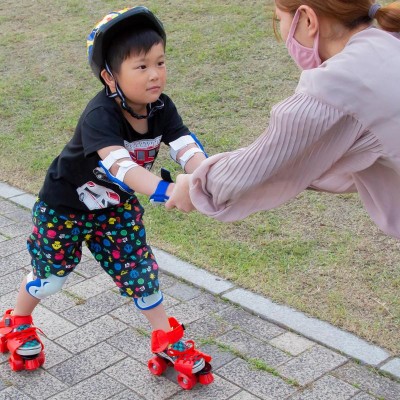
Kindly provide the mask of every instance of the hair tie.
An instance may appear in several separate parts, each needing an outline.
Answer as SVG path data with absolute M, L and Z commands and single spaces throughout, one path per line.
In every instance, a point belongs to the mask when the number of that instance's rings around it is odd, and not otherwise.
M 374 19 L 377 12 L 381 7 L 381 5 L 377 3 L 376 3 L 372 5 L 371 6 L 369 10 L 368 15 L 370 19 Z

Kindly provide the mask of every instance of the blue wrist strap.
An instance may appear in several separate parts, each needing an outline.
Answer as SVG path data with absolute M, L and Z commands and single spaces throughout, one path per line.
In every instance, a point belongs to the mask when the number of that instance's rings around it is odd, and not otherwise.
M 150 202 L 153 203 L 164 203 L 170 198 L 166 194 L 167 189 L 170 183 L 164 180 L 161 180 L 158 185 L 155 191 L 150 197 Z

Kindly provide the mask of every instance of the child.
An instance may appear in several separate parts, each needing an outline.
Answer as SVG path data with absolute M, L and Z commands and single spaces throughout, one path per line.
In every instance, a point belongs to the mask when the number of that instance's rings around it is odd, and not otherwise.
M 122 295 L 132 297 L 136 306 L 147 318 L 152 327 L 151 350 L 158 355 L 149 362 L 149 369 L 156 375 L 161 374 L 169 362 L 179 371 L 178 383 L 188 390 L 195 384 L 197 375 L 201 384 L 212 383 L 210 357 L 195 349 L 193 342 L 182 342 L 183 328 L 174 318 L 168 318 L 162 304 L 163 296 L 159 288 L 157 263 L 150 247 L 146 242 L 145 228 L 142 221 L 143 209 L 134 192 L 150 195 L 150 201 L 161 204 L 167 200 L 174 184 L 166 177 L 165 181 L 150 172 L 162 141 L 170 146 L 171 157 L 188 173 L 192 172 L 206 157 L 201 145 L 183 123 L 171 99 L 163 93 L 166 81 L 165 51 L 166 35 L 162 24 L 146 7 L 135 7 L 108 14 L 93 30 L 87 40 L 89 63 L 94 73 L 105 86 L 89 103 L 81 116 L 73 137 L 50 166 L 38 199 L 33 208 L 33 231 L 28 240 L 28 249 L 32 257 L 33 270 L 22 283 L 14 309 L 6 312 L 0 324 L 0 352 L 11 351 L 10 364 L 13 370 L 37 369 L 44 361 L 43 346 L 32 323 L 31 314 L 40 300 L 61 290 L 64 282 L 80 261 L 82 245 L 84 240 L 95 258 L 116 283 Z

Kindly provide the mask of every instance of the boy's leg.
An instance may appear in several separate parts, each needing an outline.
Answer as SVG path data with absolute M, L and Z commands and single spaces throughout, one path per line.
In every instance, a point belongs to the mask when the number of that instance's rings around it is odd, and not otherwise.
M 171 330 L 167 314 L 164 307 L 162 303 L 157 306 L 156 307 L 149 310 L 141 310 L 142 314 L 146 317 L 149 322 L 151 326 L 153 331 L 158 330 L 168 331 Z
M 0 323 L 0 352 L 11 351 L 10 362 L 11 368 L 15 370 L 28 369 L 36 369 L 44 362 L 43 345 L 37 334 L 37 329 L 33 324 L 31 315 L 40 300 L 60 290 L 67 276 L 73 269 L 80 259 L 81 240 L 71 239 L 71 229 L 74 224 L 67 216 L 61 216 L 38 199 L 33 209 L 33 230 L 28 239 L 28 249 L 32 258 L 33 273 L 23 280 L 17 298 L 15 308 L 6 311 Z
M 25 316 L 31 315 L 36 307 L 40 303 L 40 299 L 36 298 L 29 294 L 26 288 L 27 280 L 26 276 L 23 280 L 17 296 L 16 303 L 13 312 L 14 315 Z
M 152 328 L 151 351 L 157 355 L 157 359 L 168 360 L 163 362 L 171 363 L 186 379 L 188 374 L 192 387 L 197 379 L 193 374 L 205 372 L 199 381 L 204 384 L 212 383 L 211 367 L 209 363 L 211 357 L 198 351 L 195 347 L 193 341 L 183 342 L 184 327 L 173 318 L 168 317 L 162 303 L 163 297 L 159 290 L 158 271 L 158 265 L 150 247 L 146 242 L 146 234 L 142 219 L 143 210 L 136 198 L 130 202 L 113 209 L 112 213 L 102 217 L 102 227 L 96 226 L 96 237 L 93 237 L 88 245 L 95 258 L 100 261 L 103 268 L 113 279 L 119 288 L 122 295 L 133 298 L 135 305 L 148 320 Z M 118 230 L 104 222 L 108 221 L 113 225 L 118 221 Z M 149 365 L 151 372 L 155 374 L 155 369 Z

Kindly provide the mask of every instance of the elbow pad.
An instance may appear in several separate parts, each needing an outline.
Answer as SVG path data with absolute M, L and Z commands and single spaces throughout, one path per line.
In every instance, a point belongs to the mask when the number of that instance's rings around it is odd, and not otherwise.
M 207 156 L 202 145 L 196 136 L 192 132 L 190 135 L 186 135 L 179 138 L 174 141 L 169 143 L 170 149 L 170 154 L 172 159 L 180 165 L 184 169 L 187 162 L 197 153 L 203 153 L 207 158 Z M 188 149 L 183 153 L 178 160 L 177 156 L 179 152 L 190 144 L 196 144 L 197 147 L 192 147 Z
M 111 181 L 121 187 L 121 189 L 130 193 L 134 191 L 130 187 L 123 182 L 124 178 L 126 174 L 129 170 L 138 166 L 138 164 L 132 161 L 131 157 L 129 153 L 125 148 L 119 150 L 111 151 L 107 157 L 103 160 L 100 160 L 98 164 L 102 168 L 104 172 Z M 119 168 L 117 173 L 115 176 L 111 174 L 110 169 L 115 162 Z M 129 158 L 129 160 L 118 161 L 126 158 Z

